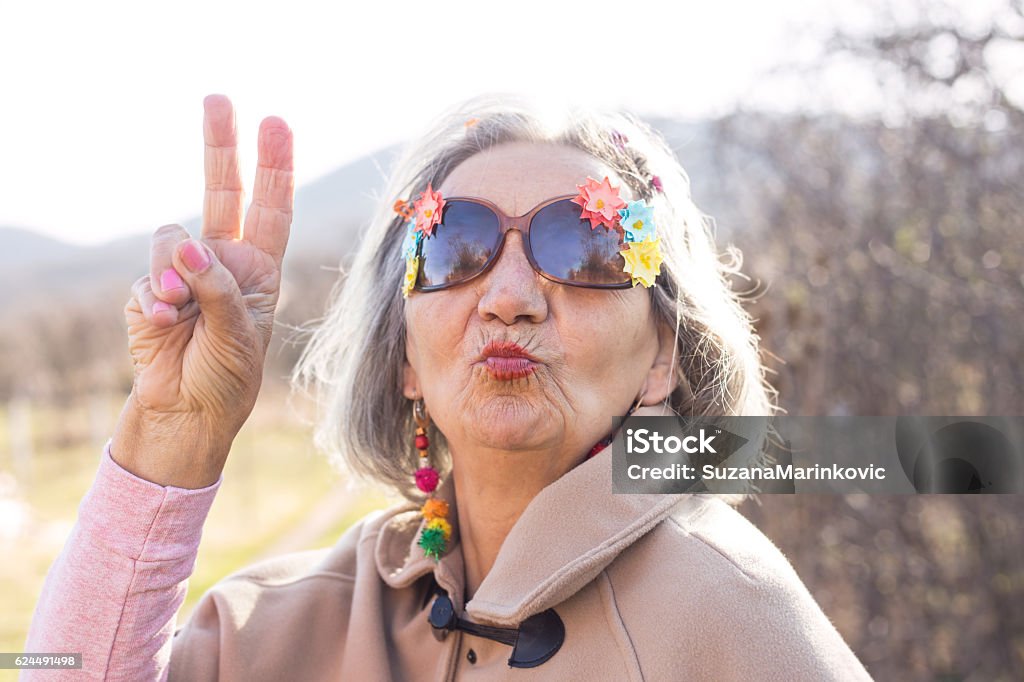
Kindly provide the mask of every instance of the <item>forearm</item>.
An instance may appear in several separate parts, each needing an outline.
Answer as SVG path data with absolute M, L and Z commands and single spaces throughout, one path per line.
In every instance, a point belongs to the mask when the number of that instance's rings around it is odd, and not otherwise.
M 160 486 L 132 475 L 112 460 L 107 443 L 96 479 L 80 505 L 78 521 L 62 551 L 48 573 L 25 644 L 25 652 L 82 652 L 83 670 L 23 672 L 22 680 L 97 679 L 156 680 L 166 674 L 176 613 L 186 596 L 187 580 L 193 571 L 203 523 L 222 480 L 199 491 Z

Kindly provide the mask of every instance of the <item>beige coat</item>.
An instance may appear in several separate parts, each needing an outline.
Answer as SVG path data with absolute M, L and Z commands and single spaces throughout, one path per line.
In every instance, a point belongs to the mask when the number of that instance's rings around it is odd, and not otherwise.
M 370 514 L 346 532 L 333 548 L 297 553 L 265 561 L 224 578 L 203 596 L 189 621 L 174 634 L 169 679 L 178 681 L 341 680 L 867 680 L 869 675 L 826 617 L 780 551 L 737 511 L 710 495 L 616 495 L 611 493 L 611 446 L 546 487 L 530 504 L 505 540 L 494 566 L 468 604 L 463 604 L 463 571 L 451 477 L 436 492 L 450 503 L 453 532 L 449 552 L 436 563 L 415 544 L 421 518 L 411 502 Z M 549 660 L 533 668 L 509 668 L 511 646 L 457 630 L 438 641 L 427 619 L 433 599 L 431 574 L 466 620 L 489 625 L 514 628 L 528 617 L 552 607 L 564 625 L 564 643 Z

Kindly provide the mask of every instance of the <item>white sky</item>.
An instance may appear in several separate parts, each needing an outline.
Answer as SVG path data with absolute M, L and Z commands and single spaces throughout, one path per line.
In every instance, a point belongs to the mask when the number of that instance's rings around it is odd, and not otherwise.
M 752 87 L 770 65 L 813 55 L 813 26 L 834 22 L 835 8 L 820 0 L 664 2 L 486 1 L 224 3 L 200 2 L 11 2 L 0 3 L 0 156 L 0 223 L 37 230 L 75 243 L 95 243 L 192 217 L 201 211 L 203 182 L 202 98 L 218 91 L 231 97 L 237 110 L 244 182 L 251 187 L 257 126 L 263 115 L 280 114 L 295 131 L 297 184 L 301 185 L 360 155 L 413 136 L 449 104 L 484 91 L 514 91 L 564 97 L 568 88 L 606 104 L 644 113 L 702 116 L 725 110 Z M 856 9 L 843 20 L 858 21 Z

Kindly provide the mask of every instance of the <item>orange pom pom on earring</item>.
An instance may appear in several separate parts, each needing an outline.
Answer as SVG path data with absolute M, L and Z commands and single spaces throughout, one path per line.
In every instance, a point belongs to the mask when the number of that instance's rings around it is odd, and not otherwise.
M 421 509 L 421 512 L 426 519 L 431 520 L 435 518 L 446 518 L 449 510 L 447 502 L 441 499 L 433 498 L 429 498 Z

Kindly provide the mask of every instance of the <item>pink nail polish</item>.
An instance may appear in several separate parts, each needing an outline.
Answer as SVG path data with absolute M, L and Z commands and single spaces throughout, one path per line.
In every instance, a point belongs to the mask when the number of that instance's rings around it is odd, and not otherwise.
M 152 310 L 153 315 L 164 311 L 171 310 L 173 306 L 163 301 L 158 300 L 153 303 Z
M 168 268 L 160 275 L 160 282 L 161 290 L 166 293 L 174 290 L 184 288 L 184 282 L 174 268 Z
M 180 252 L 182 259 L 187 267 L 194 272 L 201 272 L 207 268 L 210 263 L 210 260 L 203 246 L 195 240 L 189 239 L 185 243 Z

